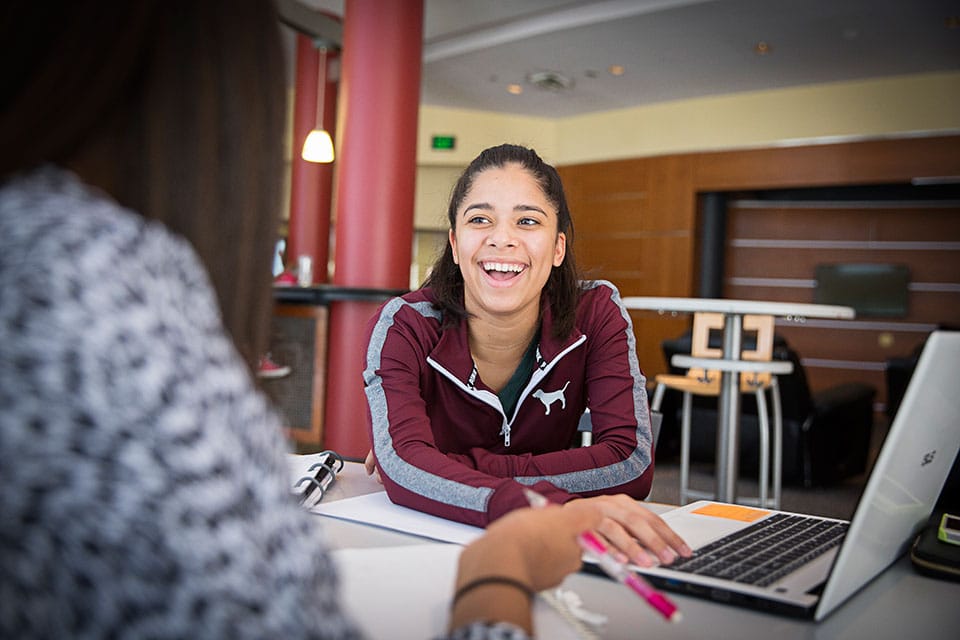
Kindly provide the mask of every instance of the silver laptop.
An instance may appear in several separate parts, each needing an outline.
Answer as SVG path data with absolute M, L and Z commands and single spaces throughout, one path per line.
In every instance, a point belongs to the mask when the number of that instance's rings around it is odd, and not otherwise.
M 696 550 L 684 571 L 669 566 L 638 570 L 661 588 L 699 596 L 726 603 L 821 620 L 902 555 L 930 515 L 960 447 L 960 332 L 933 332 L 927 342 L 897 414 L 870 475 L 851 522 L 700 500 L 664 514 L 664 519 Z M 779 543 L 791 551 L 786 559 L 776 557 L 774 550 Z

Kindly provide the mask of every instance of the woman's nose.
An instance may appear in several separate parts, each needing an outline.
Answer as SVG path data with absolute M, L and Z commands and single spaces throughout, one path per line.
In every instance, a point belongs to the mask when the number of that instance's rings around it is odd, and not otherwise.
M 496 246 L 500 247 L 507 246 L 516 246 L 515 228 L 510 224 L 505 222 L 495 224 L 487 238 L 490 246 Z

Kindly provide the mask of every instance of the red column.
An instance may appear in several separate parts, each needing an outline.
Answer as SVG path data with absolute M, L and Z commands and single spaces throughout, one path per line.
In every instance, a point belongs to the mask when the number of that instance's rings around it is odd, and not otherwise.
M 422 41 L 423 0 L 346 0 L 344 16 L 340 137 L 338 153 L 335 264 L 334 285 L 388 288 L 408 288 L 411 256 Z M 366 432 L 366 400 L 362 386 L 365 326 L 379 303 L 335 302 L 331 305 L 324 445 L 350 457 L 363 457 L 370 446 Z
M 300 155 L 303 142 L 316 125 L 318 110 L 320 56 L 311 38 L 299 33 L 296 45 L 296 75 L 294 103 L 290 209 L 286 256 L 286 268 L 296 267 L 298 255 L 308 255 L 313 258 L 313 282 L 323 283 L 327 281 L 327 272 L 333 175 L 333 165 L 307 162 Z M 326 73 L 327 82 L 323 91 L 324 103 L 323 113 L 324 127 L 329 132 L 334 132 L 337 86 Z M 333 54 L 327 53 L 328 66 Z

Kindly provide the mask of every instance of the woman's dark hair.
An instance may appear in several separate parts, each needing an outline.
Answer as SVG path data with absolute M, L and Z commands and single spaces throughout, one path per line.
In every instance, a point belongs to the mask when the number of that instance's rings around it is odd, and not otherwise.
M 454 186 L 447 212 L 448 222 L 452 231 L 456 229 L 457 212 L 479 173 L 492 168 L 502 168 L 509 164 L 519 165 L 534 177 L 548 200 L 557 209 L 558 231 L 566 235 L 566 251 L 564 260 L 559 267 L 553 267 L 545 287 L 542 299 L 550 305 L 553 322 L 552 331 L 554 336 L 561 339 L 569 335 L 573 327 L 580 290 L 580 275 L 574 258 L 573 243 L 573 224 L 560 177 L 555 168 L 544 162 L 534 150 L 519 145 L 503 144 L 483 150 L 466 168 Z M 451 326 L 469 315 L 464 306 L 463 278 L 459 267 L 453 260 L 452 247 L 447 243 L 442 253 L 435 262 L 424 285 L 431 287 L 435 297 L 435 304 L 443 311 L 445 326 Z
M 286 92 L 283 54 L 276 11 L 270 0 L 138 0 L 134 2 L 104 2 L 96 0 L 13 0 L 0 10 L 0 37 L 4 70 L 0 91 L 0 178 L 50 162 L 81 169 L 82 176 L 105 188 L 121 203 L 148 218 L 158 220 L 190 242 L 205 265 L 217 294 L 224 322 L 239 350 L 251 366 L 266 344 L 271 313 L 270 288 L 272 248 L 278 232 Z

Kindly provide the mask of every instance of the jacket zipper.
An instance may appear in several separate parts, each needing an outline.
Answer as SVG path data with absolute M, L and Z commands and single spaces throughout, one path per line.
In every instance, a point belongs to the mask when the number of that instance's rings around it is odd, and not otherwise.
M 432 358 L 428 357 L 427 362 L 469 395 L 494 408 L 502 418 L 502 426 L 500 434 L 504 439 L 504 446 L 509 447 L 511 443 L 511 434 L 512 420 L 508 420 L 504 412 L 498 396 L 490 391 L 477 389 L 474 385 L 477 374 L 475 366 L 467 383 L 463 382 Z M 560 352 L 549 364 L 543 360 L 538 347 L 536 356 L 537 360 L 537 368 L 533 373 L 529 382 L 518 399 L 514 413 L 515 418 L 523 402 L 532 391 L 546 376 L 563 357 L 586 341 L 586 335 L 581 335 L 579 339 Z

